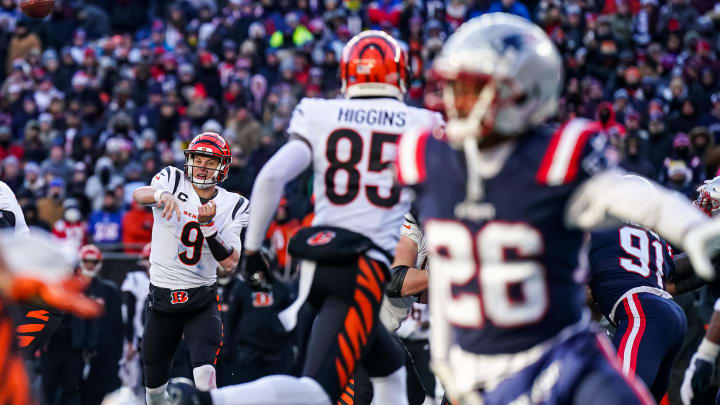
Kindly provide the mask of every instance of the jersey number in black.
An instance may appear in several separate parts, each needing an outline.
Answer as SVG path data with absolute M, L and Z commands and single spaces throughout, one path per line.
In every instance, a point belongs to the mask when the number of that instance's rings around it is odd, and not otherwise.
M 202 248 L 204 240 L 204 237 L 202 233 L 198 222 L 188 222 L 183 228 L 180 237 L 180 241 L 188 248 L 192 248 L 192 254 L 188 256 L 189 249 L 184 251 L 179 254 L 179 258 L 181 262 L 189 266 L 193 266 L 200 262 L 202 252 Z
M 363 152 L 363 140 L 360 134 L 351 129 L 338 129 L 331 133 L 327 140 L 326 157 L 330 165 L 324 175 L 326 193 L 330 202 L 337 205 L 343 205 L 351 203 L 358 195 L 360 191 L 361 172 L 357 169 L 357 165 L 361 161 Z M 382 161 L 382 151 L 385 144 L 396 144 L 397 134 L 373 132 L 371 138 L 370 153 L 367 172 L 380 172 L 388 168 L 390 161 Z M 378 207 L 389 208 L 393 206 L 399 201 L 400 189 L 397 185 L 392 185 L 389 197 L 380 197 L 378 185 L 366 185 L 365 190 L 369 201 Z M 335 176 L 340 171 L 346 171 L 348 180 L 346 189 L 344 193 L 338 193 L 335 188 Z M 350 142 L 350 154 L 346 160 L 340 160 L 337 153 L 338 144 L 343 138 Z

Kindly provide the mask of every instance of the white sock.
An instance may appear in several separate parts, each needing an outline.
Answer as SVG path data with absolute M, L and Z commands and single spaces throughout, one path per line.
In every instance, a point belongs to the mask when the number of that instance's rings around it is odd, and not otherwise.
M 211 365 L 202 365 L 193 369 L 193 373 L 194 383 L 196 388 L 201 391 L 208 391 L 217 388 L 216 381 L 216 373 L 214 367 Z
M 166 389 L 168 384 L 166 383 L 156 388 L 145 388 L 146 396 L 146 401 L 147 405 L 169 405 L 169 396 Z
M 374 395 L 372 404 L 382 405 L 386 404 L 401 405 L 408 405 L 406 382 L 407 380 L 407 375 L 405 367 L 403 366 L 386 377 L 371 377 L 370 379 L 373 385 Z
M 273 375 L 248 383 L 224 387 L 210 392 L 214 405 L 332 405 L 328 396 L 320 385 L 313 379 L 306 377 L 300 378 L 284 375 Z

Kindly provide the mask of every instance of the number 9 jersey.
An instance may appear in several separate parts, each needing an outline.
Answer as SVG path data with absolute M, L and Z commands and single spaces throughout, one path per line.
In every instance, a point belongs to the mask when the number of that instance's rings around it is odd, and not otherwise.
M 172 193 L 178 202 L 181 215 L 179 222 L 174 212 L 170 220 L 162 217 L 162 208 L 157 203 L 153 208 L 154 225 L 153 223 L 150 262 L 150 280 L 153 285 L 167 289 L 190 288 L 214 284 L 216 280 L 217 261 L 213 256 L 201 231 L 197 218 L 199 208 L 202 204 L 191 183 L 180 169 L 172 167 L 166 167 L 152 178 L 151 186 L 157 189 L 162 189 Z M 240 195 L 231 193 L 216 185 L 217 194 L 211 199 L 216 205 L 216 213 L 214 220 L 223 239 L 237 251 L 241 251 L 241 231 L 247 226 L 249 213 L 249 201 Z
M 411 194 L 396 184 L 392 164 L 397 158 L 397 142 L 400 135 L 413 125 L 421 125 L 431 128 L 443 124 L 440 114 L 423 109 L 408 106 L 399 100 L 388 98 L 358 99 L 324 99 L 304 98 L 294 111 L 287 132 L 299 136 L 308 142 L 312 150 L 314 178 L 315 214 L 313 225 L 329 225 L 341 227 L 367 236 L 383 249 L 393 252 L 399 239 L 399 231 L 403 221 L 403 215 L 410 207 Z

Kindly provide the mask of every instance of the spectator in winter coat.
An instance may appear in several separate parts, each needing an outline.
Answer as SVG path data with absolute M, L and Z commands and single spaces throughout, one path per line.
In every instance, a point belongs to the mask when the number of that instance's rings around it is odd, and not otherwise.
M 140 253 L 144 245 L 150 242 L 152 233 L 153 219 L 152 211 L 148 208 L 140 205 L 133 201 L 131 204 L 131 209 L 124 216 L 122 220 L 122 225 L 123 235 L 122 240 L 125 246 L 125 253 Z
M 5 67 L 7 72 L 12 71 L 13 63 L 16 59 L 23 59 L 34 49 L 38 51 L 42 50 L 42 43 L 37 34 L 30 32 L 28 28 L 29 20 L 26 18 L 21 18 L 18 22 L 10 41 Z

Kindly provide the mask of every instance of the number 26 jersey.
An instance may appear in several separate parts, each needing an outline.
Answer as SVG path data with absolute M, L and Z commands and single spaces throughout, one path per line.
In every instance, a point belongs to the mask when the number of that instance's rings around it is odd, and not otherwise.
M 398 240 L 405 213 L 409 208 L 411 195 L 396 184 L 392 164 L 396 159 L 398 137 L 414 124 L 432 127 L 442 124 L 442 117 L 436 112 L 408 106 L 399 100 L 388 98 L 358 99 L 326 99 L 304 98 L 294 110 L 287 132 L 302 137 L 311 145 L 313 156 L 315 211 L 313 225 L 329 225 L 341 227 L 367 236 L 383 249 L 393 253 Z
M 175 214 L 169 220 L 162 217 L 162 208 L 158 206 L 153 207 L 154 223 L 152 228 L 150 280 L 153 285 L 167 289 L 192 288 L 215 283 L 218 263 L 213 256 L 201 231 L 197 217 L 201 202 L 191 183 L 180 169 L 172 167 L 166 167 L 153 177 L 151 185 L 156 188 L 165 190 L 173 194 L 179 204 L 181 218 L 179 222 Z M 217 193 L 212 200 L 216 205 L 215 222 L 220 234 L 226 242 L 236 250 L 241 251 L 241 232 L 248 222 L 249 201 L 243 197 L 227 191 L 217 186 Z

